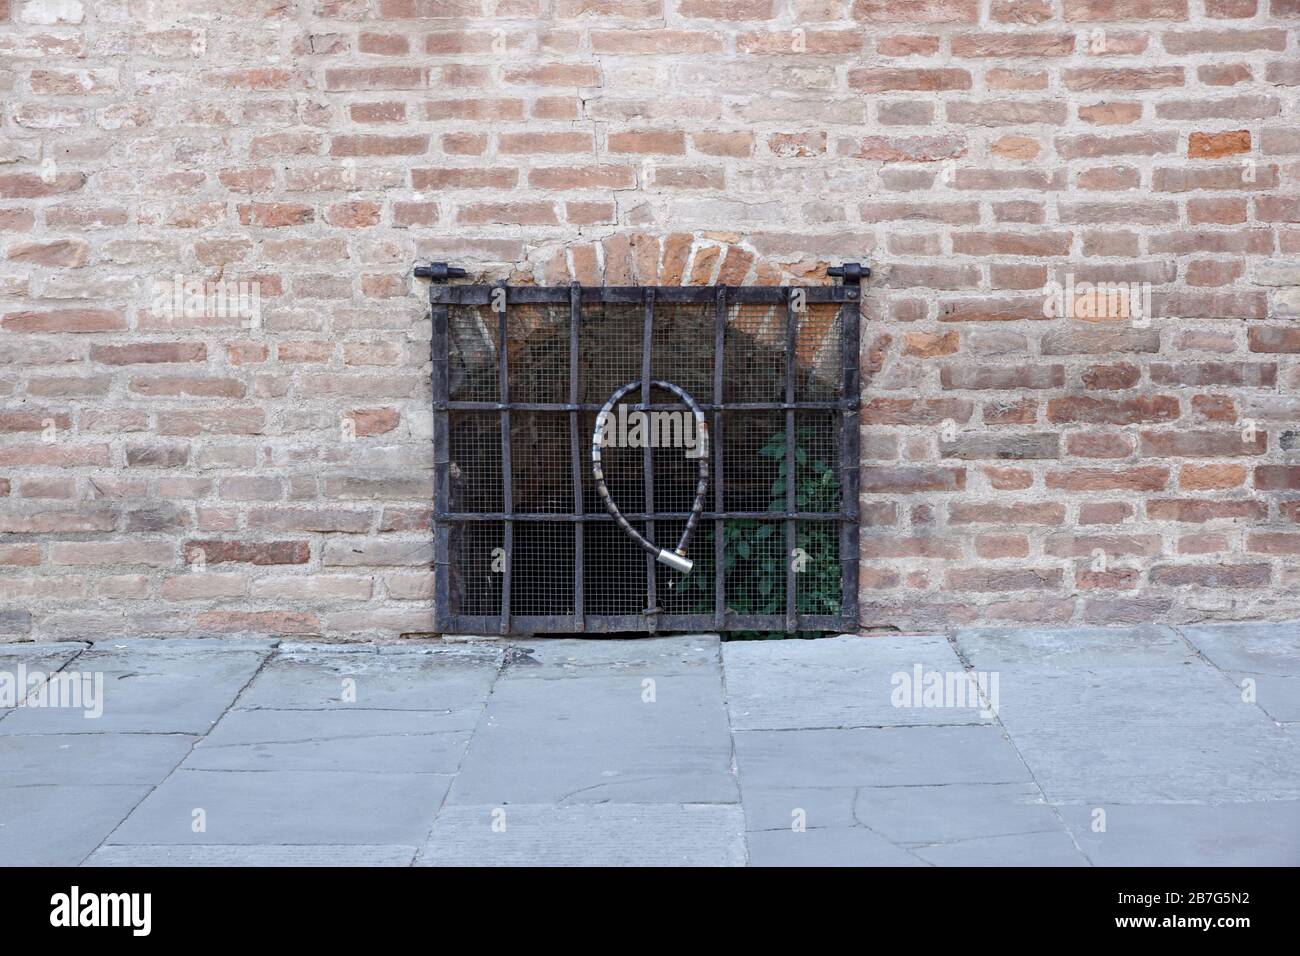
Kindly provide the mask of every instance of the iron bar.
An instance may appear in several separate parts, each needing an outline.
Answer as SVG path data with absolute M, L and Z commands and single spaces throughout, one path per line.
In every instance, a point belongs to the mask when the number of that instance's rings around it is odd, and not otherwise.
M 725 332 L 728 309 L 728 291 L 726 286 L 718 286 L 716 290 L 714 333 L 713 382 L 713 406 L 715 410 L 712 440 L 715 459 L 714 482 L 714 496 L 716 513 L 714 523 L 714 627 L 720 630 L 724 627 L 726 616 L 725 566 L 725 519 L 719 516 L 725 512 L 724 473 L 723 414 L 720 410 L 724 404 L 723 377 L 725 346 Z
M 503 281 L 498 287 L 501 292 L 499 320 L 498 359 L 499 389 L 502 407 L 500 414 L 502 460 L 502 482 L 503 506 L 505 514 L 503 534 L 503 559 L 500 628 L 502 634 L 510 633 L 513 563 L 514 525 L 513 516 L 513 483 L 510 396 L 509 380 L 508 315 L 509 291 Z
M 784 565 L 785 575 L 786 632 L 794 632 L 797 612 L 796 599 L 796 573 L 797 523 L 795 519 L 787 516 L 797 510 L 796 461 L 796 435 L 795 412 L 791 407 L 785 410 L 785 492 L 787 517 L 785 523 L 786 544 Z M 797 367 L 798 315 L 794 298 L 787 288 L 785 352 L 785 402 L 792 405 L 795 398 L 795 376 Z
M 841 495 L 840 507 L 852 518 L 840 526 L 841 612 L 845 622 L 842 626 L 856 629 L 858 625 L 858 599 L 860 548 L 860 505 L 859 498 L 860 476 L 860 279 L 870 272 L 856 263 L 847 263 L 842 268 L 847 296 L 841 310 L 842 395 L 846 404 L 840 414 L 842 438 L 840 451 Z
M 560 403 L 514 402 L 507 405 L 500 402 L 447 400 L 438 407 L 459 411 L 498 411 L 508 407 L 514 410 L 553 412 L 577 411 L 596 412 L 602 408 L 601 404 L 564 402 Z M 698 403 L 702 411 L 758 411 L 811 410 L 836 411 L 850 409 L 849 402 L 842 401 L 818 401 L 774 402 Z M 628 403 L 628 410 L 646 411 L 659 410 L 690 411 L 689 406 L 681 402 Z
M 603 522 L 616 520 L 605 511 L 574 514 L 559 512 L 457 512 L 435 513 L 436 517 L 452 522 L 488 521 L 545 522 Z M 705 511 L 700 514 L 701 520 L 761 520 L 776 521 L 785 519 L 787 512 L 757 511 Z M 624 512 L 624 517 L 630 521 L 634 520 L 643 521 L 651 518 L 668 521 L 687 520 L 692 512 L 678 511 L 670 512 L 658 511 L 653 513 L 639 512 Z M 790 515 L 797 520 L 814 521 L 852 521 L 857 516 L 842 512 L 810 512 L 796 511 Z
M 632 287 L 582 287 L 581 297 L 583 304 L 607 304 L 642 305 L 647 288 L 654 288 L 660 304 L 683 304 L 708 305 L 712 303 L 714 287 L 705 286 L 683 287 Z M 566 304 L 569 299 L 569 286 L 549 287 L 511 286 L 511 302 L 517 304 Z M 468 286 L 446 286 L 446 303 L 454 305 L 482 305 L 489 304 L 492 286 Z M 776 306 L 785 303 L 785 293 L 780 285 L 763 287 L 732 287 L 744 290 L 744 303 Z M 847 301 L 843 286 L 822 286 L 805 288 L 806 301 L 814 304 Z
M 571 478 L 573 485 L 574 515 L 579 518 L 584 512 L 583 489 L 583 464 L 586 460 L 580 428 L 578 406 L 579 392 L 579 328 L 581 317 L 581 285 L 575 281 L 570 287 L 569 356 L 569 389 L 570 403 L 576 407 L 569 412 L 571 459 Z M 574 544 L 575 554 L 573 581 L 575 628 L 581 630 L 585 616 L 584 557 L 584 525 L 578 520 L 574 525 Z
M 651 287 L 642 290 L 644 298 L 644 314 L 641 365 L 641 392 L 643 405 L 649 405 L 651 394 L 655 289 Z M 649 628 L 652 633 L 657 629 L 656 616 L 660 611 L 657 598 L 656 563 L 653 556 L 647 552 L 645 557 L 647 602 L 646 611 Z M 653 449 L 648 441 L 643 444 L 643 481 L 646 515 L 654 515 Z M 655 541 L 655 524 L 653 518 L 646 517 L 644 536 L 651 542 Z
M 446 402 L 449 392 L 448 306 L 435 300 L 434 291 L 441 288 L 435 284 L 430 285 L 431 321 L 431 391 L 433 404 L 434 486 L 433 491 L 435 515 L 450 511 L 450 438 L 449 413 L 437 405 Z M 448 632 L 453 610 L 451 600 L 451 526 L 447 521 L 435 519 L 433 527 L 434 549 L 434 626 L 440 633 Z

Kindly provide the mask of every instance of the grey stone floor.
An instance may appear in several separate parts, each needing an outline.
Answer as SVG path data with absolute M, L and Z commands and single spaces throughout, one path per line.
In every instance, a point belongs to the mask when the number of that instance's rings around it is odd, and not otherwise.
M 0 865 L 462 865 L 466 864 L 725 865 L 1300 865 L 1300 624 L 1057 630 L 968 629 L 953 634 L 722 644 L 712 635 L 621 641 L 548 640 L 374 648 L 223 640 L 132 640 L 0 646 L 0 675 L 58 671 L 65 680 L 103 675 L 102 717 L 74 707 L 0 707 Z M 968 671 L 980 679 L 984 695 L 966 694 Z

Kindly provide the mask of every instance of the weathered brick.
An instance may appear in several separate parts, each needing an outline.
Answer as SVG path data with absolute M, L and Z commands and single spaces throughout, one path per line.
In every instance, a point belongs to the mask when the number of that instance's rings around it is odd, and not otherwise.
M 1070 396 L 1051 399 L 1048 403 L 1047 416 L 1050 421 L 1060 423 L 1084 422 L 1089 423 L 1122 425 L 1153 422 L 1166 422 L 1176 420 L 1180 413 L 1179 401 L 1175 396 L 1156 395 L 1116 399 L 1087 396 Z
M 304 540 L 242 541 L 211 539 L 191 539 L 183 542 L 182 551 L 186 562 L 211 564 L 242 563 L 262 565 L 306 564 L 310 559 L 310 544 Z
M 945 586 L 953 590 L 987 592 L 1002 591 L 1043 590 L 1057 587 L 1061 584 L 1063 573 L 1060 569 L 1052 568 L 1000 569 L 985 568 L 952 569 L 945 573 Z
M 1246 439 L 1241 431 L 1198 431 L 1179 430 L 1175 431 L 1142 431 L 1140 449 L 1143 457 L 1222 457 L 1263 455 L 1267 450 L 1268 441 L 1266 432 L 1258 431 Z
M 1162 466 L 1140 466 L 1122 469 L 1106 469 L 1086 468 L 1050 470 L 1045 477 L 1045 484 L 1050 489 L 1073 491 L 1159 491 L 1166 487 L 1169 477 L 1169 468 Z
M 1152 567 L 1150 574 L 1151 585 L 1175 587 L 1194 586 L 1218 589 L 1249 588 L 1267 586 L 1271 578 L 1271 568 L 1267 565 L 1191 564 L 1176 565 L 1159 564 Z
M 1267 511 L 1261 502 L 1248 499 L 1233 500 L 1213 499 L 1153 499 L 1146 502 L 1147 517 L 1153 521 L 1169 521 L 1200 524 L 1218 520 L 1261 519 Z
M 1300 465 L 1262 465 L 1255 466 L 1254 475 L 1254 485 L 1256 489 L 1263 491 L 1293 491 L 1300 490 Z

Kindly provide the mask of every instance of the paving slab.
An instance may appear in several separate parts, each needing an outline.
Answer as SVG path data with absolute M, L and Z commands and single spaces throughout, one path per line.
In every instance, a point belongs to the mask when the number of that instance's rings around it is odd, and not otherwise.
M 859 825 L 853 811 L 858 788 L 850 787 L 792 787 L 766 788 L 746 785 L 742 791 L 747 831 L 774 830 L 790 830 L 797 821 L 808 829 L 823 828 L 847 829 Z
M 863 867 L 867 866 L 916 867 L 927 865 L 921 859 L 866 828 L 858 826 L 846 828 L 838 827 L 808 829 L 800 833 L 789 828 L 747 833 L 750 866 L 765 867 Z
M 1300 677 L 1300 623 L 1265 624 L 1180 625 L 1176 630 L 1218 667 L 1226 671 L 1296 677 Z
M 1300 800 L 1202 805 L 1106 805 L 1098 808 L 1074 806 L 1060 808 L 1078 844 L 1097 866 L 1300 866 Z M 1095 831 L 1097 809 L 1105 810 L 1104 832 Z
M 37 734 L 33 735 L 0 735 L 0 801 L 10 787 L 41 785 L 154 785 L 161 781 L 187 756 L 198 737 L 185 735 L 131 734 Z
M 1059 832 L 1039 832 L 973 839 L 938 845 L 912 848 L 911 852 L 925 861 L 939 866 L 1002 867 L 1006 866 L 1063 867 L 1077 867 L 1090 865 L 1087 857 L 1077 848 L 1068 833 Z
M 1149 627 L 1052 631 L 987 629 L 959 631 L 955 637 L 960 651 L 975 667 L 1000 671 L 1000 718 L 1048 799 L 1054 803 L 1207 802 L 1300 797 L 1300 753 L 1295 735 L 1280 727 L 1255 705 L 1243 701 L 1237 689 L 1168 628 Z
M 91 646 L 88 642 L 46 642 L 0 643 L 0 672 L 11 671 L 21 663 L 31 670 L 38 670 L 47 672 L 56 670 Z
M 513 641 L 506 645 L 510 662 L 509 674 L 512 678 L 574 676 L 589 674 L 631 674 L 647 676 L 706 672 L 715 674 L 719 669 L 720 638 L 712 633 L 636 639 L 607 639 L 596 637 L 577 639 L 557 638 Z
M 723 644 L 727 700 L 733 728 L 739 730 L 806 729 L 933 724 L 976 724 L 989 722 L 976 695 L 961 699 L 962 706 L 914 706 L 915 697 L 906 689 L 931 674 L 962 676 L 963 665 L 944 636 L 874 637 L 844 636 L 810 641 L 742 641 Z
M 1023 665 L 1046 671 L 1086 672 L 1100 667 L 1109 670 L 1173 667 L 1194 660 L 1196 655 L 1172 629 L 1163 625 L 1145 625 L 1131 628 L 962 628 L 955 632 L 954 639 L 959 653 L 975 667 L 1012 669 L 1014 665 Z
M 418 856 L 416 866 L 741 866 L 746 861 L 742 810 L 736 805 L 674 805 L 605 803 L 580 805 L 447 806 L 440 812 L 429 839 Z
M 1276 721 L 1283 723 L 1300 722 L 1300 623 L 1284 624 L 1235 624 L 1180 626 L 1177 630 L 1235 685 L 1245 691 L 1248 679 L 1253 685 L 1255 703 Z
M 274 642 L 165 639 L 135 639 L 97 643 L 77 657 L 64 674 L 102 675 L 102 716 L 87 720 L 81 708 L 21 707 L 0 720 L 0 734 L 148 733 L 205 734 L 239 694 L 269 654 Z
M 978 838 L 1048 831 L 1065 832 L 1065 825 L 1054 809 L 1043 801 L 1038 786 L 1031 784 L 951 784 L 940 786 L 873 787 L 858 789 L 854 807 L 856 821 L 898 844 L 931 844 Z
M 149 786 L 129 785 L 79 786 L 75 785 L 11 787 L 0 791 L 0 866 L 77 866 L 101 843 L 150 790 Z
M 403 710 L 385 711 L 359 710 L 312 711 L 290 710 L 231 710 L 196 748 L 183 765 L 188 770 L 259 770 L 322 771 L 345 770 L 374 772 L 454 774 L 470 737 L 470 730 L 444 730 L 445 714 Z
M 209 867 L 403 867 L 411 865 L 418 846 L 312 845 L 156 845 L 152 846 L 104 846 L 92 853 L 83 865 L 93 867 L 171 867 L 186 866 Z
M 11 694 L 15 703 L 28 695 L 33 689 L 32 680 L 38 680 L 42 683 L 45 676 L 60 669 L 91 645 L 85 642 L 29 642 L 25 643 L 0 643 L 0 684 L 4 684 L 0 699 L 0 722 L 15 708 L 8 699 Z
M 441 649 L 415 648 L 387 651 L 365 647 L 291 645 L 282 649 L 269 661 L 239 700 L 240 709 L 333 710 L 401 710 L 440 713 L 442 730 L 473 729 L 502 664 L 502 649 L 460 646 Z
M 550 678 L 514 677 L 510 668 L 497 684 L 465 757 L 448 800 L 460 804 L 664 803 L 669 802 L 710 803 L 738 802 L 737 784 L 731 769 L 731 742 L 716 665 L 713 673 L 664 674 L 649 679 L 642 671 L 584 671 L 582 675 Z M 652 701 L 646 699 L 648 679 L 654 680 Z
M 270 770 L 254 772 L 180 770 L 151 793 L 111 837 L 110 844 L 314 844 L 417 845 L 424 840 L 450 783 L 450 776 L 422 773 L 379 773 Z M 195 809 L 206 815 L 206 831 L 195 833 L 191 826 Z
M 737 763 L 742 787 L 776 788 L 800 785 L 822 787 L 896 786 L 959 783 L 1030 783 L 1029 773 L 998 726 L 978 726 L 886 728 L 838 730 L 746 731 L 735 733 Z

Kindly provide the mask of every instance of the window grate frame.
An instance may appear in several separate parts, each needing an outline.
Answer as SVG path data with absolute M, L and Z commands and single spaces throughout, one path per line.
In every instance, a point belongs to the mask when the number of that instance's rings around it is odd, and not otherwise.
M 548 287 L 448 283 L 464 272 L 439 263 L 416 268 L 416 275 L 430 280 L 434 495 L 432 521 L 434 549 L 434 619 L 437 632 L 494 635 L 684 631 L 855 631 L 858 620 L 859 509 L 860 281 L 869 271 L 853 262 L 829 271 L 843 282 L 824 286 L 585 286 L 578 283 Z M 640 410 L 679 409 L 685 406 L 650 401 L 652 345 L 656 308 L 679 305 L 714 306 L 712 394 L 694 396 L 710 419 L 713 487 L 701 519 L 713 528 L 713 611 L 698 613 L 665 613 L 656 604 L 656 563 L 646 554 L 647 609 L 638 614 L 596 614 L 587 610 L 584 543 L 586 525 L 612 520 L 608 514 L 585 509 L 583 499 L 586 437 L 581 433 L 583 413 L 599 411 L 600 404 L 580 401 L 579 349 L 584 305 L 636 305 L 643 313 Z M 780 511 L 726 510 L 723 424 L 727 412 L 779 412 L 785 424 L 785 508 Z M 573 504 L 570 512 L 518 511 L 512 493 L 511 413 L 555 412 L 568 419 Z M 513 306 L 568 305 L 568 394 L 565 402 L 515 401 L 510 390 L 509 322 Z M 724 390 L 728 317 L 733 306 L 785 307 L 783 402 L 726 402 Z M 727 609 L 724 526 L 728 520 L 773 520 L 785 542 L 786 558 L 781 611 L 773 614 L 741 614 Z M 572 611 L 564 614 L 513 614 L 515 527 L 521 522 L 573 524 Z M 501 433 L 502 510 L 487 513 L 452 508 L 451 414 L 455 412 L 498 413 Z M 456 306 L 485 306 L 499 303 L 496 366 L 497 401 L 451 399 L 451 312 Z M 796 432 L 799 411 L 835 412 L 840 510 L 832 512 L 800 511 L 796 502 Z M 453 588 L 458 568 L 452 540 L 464 540 L 454 532 L 481 521 L 501 524 L 503 556 L 498 614 L 460 613 Z M 841 380 L 838 400 L 799 400 L 795 384 L 800 316 L 798 298 L 808 305 L 837 306 Z M 800 613 L 793 555 L 801 522 L 836 522 L 839 526 L 840 603 L 835 614 Z M 686 520 L 688 512 L 655 510 L 651 456 L 647 447 L 643 457 L 644 510 L 633 511 L 631 501 L 623 516 L 653 532 L 653 523 Z

